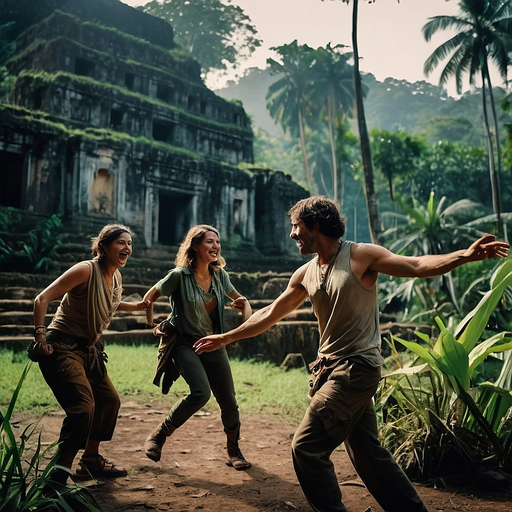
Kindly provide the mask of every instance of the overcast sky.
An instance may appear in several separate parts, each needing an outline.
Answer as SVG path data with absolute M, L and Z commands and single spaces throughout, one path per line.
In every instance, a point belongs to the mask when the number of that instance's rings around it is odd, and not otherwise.
M 359 47 L 361 58 L 361 71 L 372 73 L 381 81 L 389 76 L 410 81 L 426 80 L 437 84 L 438 72 L 427 79 L 423 73 L 423 63 L 435 48 L 450 36 L 446 33 L 439 33 L 430 43 L 426 43 L 421 32 L 422 26 L 427 22 L 429 17 L 441 14 L 456 14 L 458 10 L 457 0 L 399 0 L 377 0 L 370 4 L 364 0 L 360 0 L 359 23 Z M 351 45 L 351 25 L 352 3 L 348 5 L 339 0 L 232 0 L 233 4 L 240 6 L 249 17 L 256 28 L 263 44 L 243 67 L 266 67 L 266 58 L 273 55 L 268 48 L 289 43 L 296 39 L 301 44 L 307 44 L 312 47 L 324 46 L 328 43 Z M 132 6 L 144 5 L 148 0 L 121 0 Z

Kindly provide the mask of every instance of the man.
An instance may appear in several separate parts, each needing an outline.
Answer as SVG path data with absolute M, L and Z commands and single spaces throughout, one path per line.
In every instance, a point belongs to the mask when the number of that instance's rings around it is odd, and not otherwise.
M 316 379 L 310 392 L 312 399 L 292 442 L 293 463 L 300 485 L 311 507 L 318 512 L 346 512 L 330 455 L 334 449 L 343 443 L 356 470 L 369 491 L 386 512 L 427 512 L 426 508 L 407 477 L 389 453 L 379 442 L 373 399 L 380 378 L 383 359 L 381 355 L 377 294 L 377 278 L 379 273 L 400 277 L 429 277 L 444 274 L 465 263 L 495 257 L 507 257 L 509 244 L 497 241 L 493 235 L 485 235 L 466 249 L 447 254 L 410 257 L 397 255 L 378 245 L 340 241 L 345 232 L 345 220 L 340 214 L 338 206 L 328 198 L 316 196 L 299 201 L 288 213 L 292 223 L 291 238 L 295 240 L 301 255 L 318 254 L 316 257 L 294 272 L 285 291 L 270 305 L 257 312 L 239 327 L 223 334 L 208 336 L 197 341 L 194 347 L 198 353 L 212 351 L 237 340 L 255 336 L 265 331 L 298 307 L 309 297 L 318 320 L 320 336 L 318 359 L 312 367 Z

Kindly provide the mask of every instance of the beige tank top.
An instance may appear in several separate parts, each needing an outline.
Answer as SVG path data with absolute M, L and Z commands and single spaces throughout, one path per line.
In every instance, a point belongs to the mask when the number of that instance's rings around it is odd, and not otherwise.
M 99 262 L 94 259 L 86 262 L 90 267 L 90 273 L 87 292 L 79 295 L 69 292 L 64 295 L 52 321 L 48 328 L 56 329 L 71 335 L 88 339 L 92 345 L 98 340 L 102 332 L 106 329 L 119 305 L 122 297 L 122 281 L 120 272 L 116 270 L 113 277 L 113 290 L 109 288 L 103 275 Z
M 372 287 L 365 287 L 351 269 L 350 258 L 352 242 L 343 241 L 339 252 L 330 269 L 323 269 L 325 273 L 325 280 L 322 286 L 322 270 L 316 257 L 308 264 L 302 283 L 307 291 L 319 324 L 320 341 L 318 355 L 328 357 L 343 358 L 357 356 L 362 356 L 373 366 L 380 366 L 383 360 L 380 350 L 381 343 L 377 294 L 377 286 L 376 282 Z

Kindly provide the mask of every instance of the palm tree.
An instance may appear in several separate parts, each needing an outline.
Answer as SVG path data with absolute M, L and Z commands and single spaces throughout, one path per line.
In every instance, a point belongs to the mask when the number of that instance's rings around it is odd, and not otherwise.
M 281 56 L 281 63 L 271 58 L 267 59 L 271 75 L 278 74 L 282 76 L 269 87 L 266 97 L 268 110 L 272 118 L 282 126 L 285 131 L 290 133 L 294 136 L 298 134 L 304 162 L 304 167 L 308 186 L 312 191 L 313 185 L 308 160 L 305 137 L 306 117 L 309 111 L 308 98 L 308 92 L 313 49 L 306 45 L 299 46 L 296 39 L 292 43 L 270 48 Z
M 329 137 L 325 123 L 321 123 L 313 125 L 308 135 L 307 148 L 309 159 L 311 175 L 315 186 L 315 193 L 321 194 L 331 197 L 333 186 L 332 180 L 328 180 L 332 176 L 331 171 L 332 168 Z
M 356 104 L 356 111 L 359 133 L 359 140 L 363 166 L 364 181 L 365 189 L 365 196 L 368 214 L 371 239 L 373 243 L 378 243 L 380 230 L 378 214 L 377 200 L 375 190 L 370 141 L 367 127 L 363 101 L 364 93 L 361 76 L 359 62 L 358 35 L 358 12 L 359 0 L 353 0 L 352 21 L 352 46 L 354 58 L 354 88 Z M 348 4 L 351 0 L 341 0 Z
M 501 199 L 499 183 L 500 167 L 500 146 L 497 114 L 489 69 L 490 61 L 495 64 L 503 80 L 506 81 L 509 61 L 508 52 L 512 46 L 512 0 L 459 0 L 460 13 L 456 16 L 443 15 L 432 17 L 422 29 L 426 41 L 430 41 L 435 33 L 442 30 L 456 29 L 457 33 L 447 41 L 436 48 L 424 64 L 424 71 L 428 76 L 444 59 L 448 58 L 439 80 L 440 85 L 445 85 L 449 78 L 454 75 L 458 94 L 462 92 L 462 79 L 464 74 L 469 73 L 469 84 L 474 85 L 475 77 L 479 72 L 482 85 L 482 113 L 487 142 L 493 209 L 497 217 L 497 229 L 501 233 Z M 494 142 L 491 132 L 487 105 L 490 101 L 494 128 Z
M 382 238 L 386 245 L 391 251 L 401 254 L 417 256 L 428 254 L 439 254 L 449 251 L 454 251 L 471 243 L 477 238 L 483 236 L 496 221 L 496 215 L 487 215 L 485 206 L 465 198 L 445 207 L 446 199 L 444 195 L 436 205 L 434 192 L 432 192 L 426 205 L 421 204 L 413 196 L 408 203 L 402 198 L 398 197 L 396 201 L 404 213 L 384 212 L 383 219 L 389 217 L 393 225 L 382 233 Z M 402 285 L 391 295 L 397 295 L 406 290 L 409 295 L 413 290 L 424 296 L 423 303 L 426 310 L 428 306 L 427 293 L 421 293 L 421 287 L 436 288 L 442 288 L 450 299 L 456 311 L 460 312 L 455 286 L 451 272 L 443 275 L 425 280 L 409 280 Z M 512 214 L 506 213 L 502 215 L 508 222 L 512 218 Z
M 315 78 L 311 92 L 312 104 L 319 106 L 319 116 L 323 117 L 327 108 L 328 129 L 331 152 L 333 180 L 333 199 L 337 203 L 339 189 L 335 134 L 335 124 L 343 114 L 350 115 L 354 105 L 354 94 L 353 71 L 348 62 L 351 57 L 350 53 L 340 53 L 339 51 L 345 45 L 337 45 L 333 47 L 329 44 L 324 48 L 315 49 L 313 66 L 315 73 Z

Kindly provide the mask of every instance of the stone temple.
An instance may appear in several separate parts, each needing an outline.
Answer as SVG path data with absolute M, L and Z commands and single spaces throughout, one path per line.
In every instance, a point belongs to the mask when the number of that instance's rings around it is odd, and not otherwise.
M 253 162 L 253 135 L 249 118 L 240 103 L 225 100 L 206 87 L 201 78 L 199 64 L 173 42 L 173 28 L 164 21 L 141 12 L 116 0 L 59 0 L 57 10 L 50 9 L 16 38 L 14 54 L 6 65 L 15 82 L 6 102 L 0 104 L 0 205 L 14 207 L 42 216 L 58 214 L 79 231 L 114 221 L 125 223 L 138 233 L 147 247 L 178 244 L 190 226 L 197 223 L 214 224 L 224 238 L 236 237 L 265 254 L 276 255 L 294 250 L 287 238 L 289 227 L 286 211 L 297 200 L 307 196 L 307 192 L 284 173 L 255 166 Z

